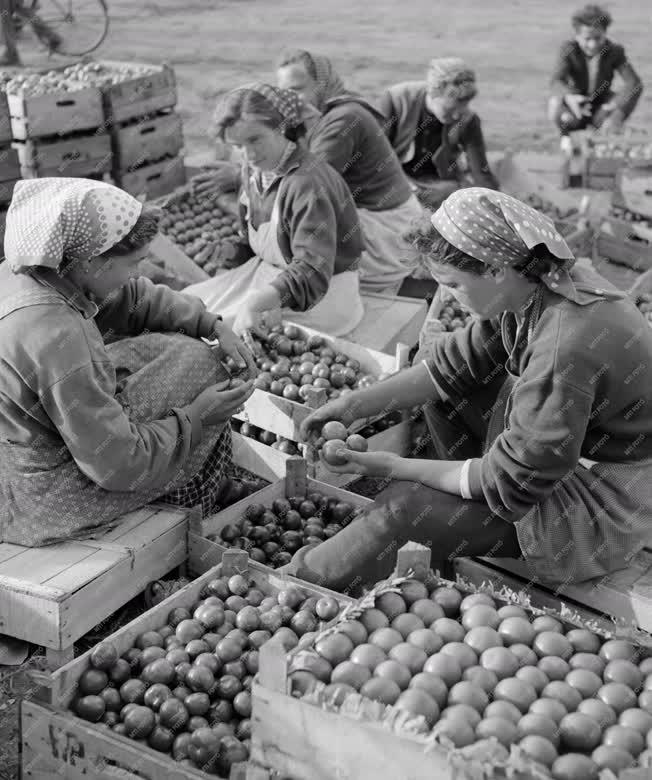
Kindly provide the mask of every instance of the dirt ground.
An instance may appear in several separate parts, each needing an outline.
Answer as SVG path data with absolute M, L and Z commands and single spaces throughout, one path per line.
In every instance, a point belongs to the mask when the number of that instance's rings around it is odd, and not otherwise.
M 384 86 L 401 80 L 422 78 L 429 57 L 461 55 L 477 70 L 479 93 L 474 104 L 482 120 L 489 148 L 546 148 L 556 140 L 544 113 L 548 79 L 560 41 L 570 35 L 570 13 L 577 4 L 562 0 L 502 0 L 484 4 L 473 0 L 412 0 L 406 3 L 382 0 L 373 3 L 333 0 L 327 3 L 312 0 L 192 0 L 182 4 L 175 0 L 109 0 L 112 30 L 97 56 L 138 61 L 169 62 L 178 70 L 180 107 L 189 151 L 208 151 L 210 120 L 216 97 L 228 88 L 255 79 L 273 79 L 273 62 L 284 46 L 301 46 L 330 56 L 348 85 L 374 98 Z M 611 32 L 614 39 L 625 44 L 630 58 L 647 85 L 652 84 L 652 58 L 649 54 L 649 4 L 615 0 L 606 3 L 615 19 Z M 649 92 L 643 95 L 632 124 L 645 128 L 652 119 L 652 98 Z M 34 59 L 27 52 L 34 44 L 25 42 L 26 60 Z

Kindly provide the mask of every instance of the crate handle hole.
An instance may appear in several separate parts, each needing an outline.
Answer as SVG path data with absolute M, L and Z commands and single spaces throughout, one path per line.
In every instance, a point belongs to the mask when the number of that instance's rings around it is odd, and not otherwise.
M 150 126 L 140 130 L 142 136 L 143 135 L 150 134 L 154 132 L 155 132 L 156 128 L 154 126 Z
M 72 106 L 76 105 L 76 101 L 75 100 L 67 99 L 63 99 L 56 101 L 56 105 L 62 107 L 68 106 Z
M 644 192 L 645 196 L 652 196 L 652 190 L 650 189 L 646 189 Z
M 143 774 L 137 768 L 132 768 L 121 762 L 103 756 L 102 763 L 105 777 L 113 777 L 120 780 L 131 780 L 132 778 L 136 780 L 153 780 L 149 774 Z
M 77 151 L 72 151 L 74 152 L 69 152 L 62 155 L 62 159 L 71 161 L 73 160 L 77 160 L 81 158 L 81 152 Z
M 147 181 L 153 181 L 157 179 L 161 178 L 161 173 L 155 173 L 157 174 L 153 174 L 147 177 Z

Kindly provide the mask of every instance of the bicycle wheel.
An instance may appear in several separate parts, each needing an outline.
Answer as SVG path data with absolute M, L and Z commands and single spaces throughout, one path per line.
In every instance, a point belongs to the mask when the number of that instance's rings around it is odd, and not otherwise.
M 73 56 L 81 56 L 97 49 L 105 39 L 109 29 L 109 18 L 106 0 L 31 0 L 31 11 L 35 15 L 32 25 L 37 36 L 48 46 L 51 40 L 48 30 L 60 38 L 61 43 L 56 49 L 57 53 Z

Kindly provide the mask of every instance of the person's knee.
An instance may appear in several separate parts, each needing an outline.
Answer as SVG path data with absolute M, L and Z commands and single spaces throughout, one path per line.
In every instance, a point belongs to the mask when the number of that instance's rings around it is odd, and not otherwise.
M 206 376 L 208 384 L 216 383 L 228 380 L 229 375 L 226 369 L 216 356 L 212 348 L 202 340 L 182 334 L 166 334 L 165 337 L 168 342 L 168 346 L 170 361 L 180 357 L 185 362 L 191 362 L 195 370 L 199 369 L 200 373 Z

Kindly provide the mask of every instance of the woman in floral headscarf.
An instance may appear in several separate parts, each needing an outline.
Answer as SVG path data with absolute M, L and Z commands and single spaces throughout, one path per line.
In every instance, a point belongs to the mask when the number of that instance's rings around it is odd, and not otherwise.
M 338 590 L 356 582 L 374 582 L 391 572 L 396 550 L 408 539 L 432 545 L 434 566 L 447 574 L 456 555 L 525 558 L 536 579 L 555 584 L 583 581 L 627 566 L 632 556 L 652 540 L 652 332 L 633 302 L 593 271 L 573 266 L 573 255 L 549 218 L 511 197 L 483 188 L 468 188 L 452 194 L 412 239 L 436 279 L 477 315 L 465 328 L 436 339 L 422 363 L 369 389 L 357 391 L 318 409 L 303 425 L 304 436 L 313 436 L 327 419 L 349 422 L 393 407 L 406 408 L 424 404 L 437 460 L 404 459 L 389 453 L 341 453 L 349 464 L 337 468 L 394 480 L 367 512 L 332 539 L 296 555 L 288 571 Z
M 464 152 L 468 169 L 468 178 L 472 184 L 498 190 L 498 184 L 489 166 L 479 117 L 469 109 L 470 102 L 477 93 L 475 74 L 462 59 L 455 57 L 431 59 L 426 81 L 399 83 L 387 89 L 381 99 L 381 109 L 384 114 L 388 136 L 407 174 L 419 189 L 422 200 L 432 207 L 437 207 L 445 197 L 460 186 L 466 180 L 459 163 L 460 157 Z
M 209 314 L 201 302 L 137 277 L 137 269 L 158 229 L 158 215 L 124 192 L 110 185 L 85 179 L 49 178 L 17 182 L 7 217 L 4 245 L 6 260 L 0 267 L 0 482 L 0 541 L 35 546 L 70 538 L 84 538 L 107 528 L 122 515 L 157 499 L 188 507 L 199 505 L 205 512 L 216 511 L 223 494 L 224 469 L 230 458 L 229 418 L 252 391 L 252 381 L 228 391 L 228 376 L 204 339 L 218 340 L 220 349 L 244 368 L 256 372 L 250 353 L 216 315 Z
M 298 141 L 304 131 L 301 101 L 295 92 L 258 83 L 229 92 L 217 107 L 216 120 L 218 134 L 228 143 L 245 151 L 239 202 L 242 231 L 237 254 L 247 262 L 212 279 L 187 287 L 185 292 L 199 296 L 211 311 L 220 312 L 239 334 L 258 333 L 279 321 L 284 309 L 286 318 L 333 335 L 343 335 L 356 327 L 364 314 L 359 289 L 358 267 L 362 250 L 362 238 L 355 205 L 346 184 L 335 170 L 308 152 Z

